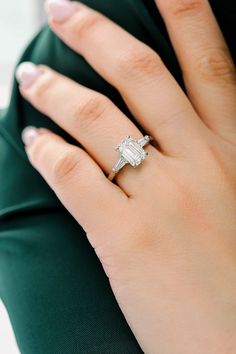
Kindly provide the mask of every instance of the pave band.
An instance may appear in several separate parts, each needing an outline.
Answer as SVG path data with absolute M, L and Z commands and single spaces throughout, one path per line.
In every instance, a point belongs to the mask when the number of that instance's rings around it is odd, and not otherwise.
M 148 155 L 148 153 L 142 148 L 150 142 L 153 138 L 147 135 L 144 136 L 144 137 L 138 140 L 133 139 L 131 136 L 127 136 L 118 146 L 116 146 L 115 150 L 119 151 L 120 155 L 120 157 L 113 167 L 111 172 L 108 177 L 108 178 L 111 182 L 115 176 L 126 164 L 130 164 L 131 166 L 135 168 L 139 165 L 145 160 Z

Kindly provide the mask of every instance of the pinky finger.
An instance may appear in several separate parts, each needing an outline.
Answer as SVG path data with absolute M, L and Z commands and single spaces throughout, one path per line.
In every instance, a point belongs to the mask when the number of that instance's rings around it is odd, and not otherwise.
M 22 138 L 25 144 L 26 152 L 31 163 L 53 190 L 65 207 L 89 235 L 103 235 L 98 237 L 106 237 L 107 231 L 113 223 L 114 216 L 112 212 L 118 205 L 122 210 L 122 206 L 127 203 L 128 197 L 119 187 L 108 180 L 101 169 L 91 157 L 82 149 L 66 142 L 63 138 L 44 128 L 26 127 L 22 133 Z M 89 240 L 92 246 L 96 247 L 99 240 L 97 239 Z

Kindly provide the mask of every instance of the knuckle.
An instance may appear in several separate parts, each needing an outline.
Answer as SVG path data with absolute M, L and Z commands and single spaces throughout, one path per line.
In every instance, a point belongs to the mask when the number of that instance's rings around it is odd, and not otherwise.
M 163 69 L 163 65 L 161 60 L 159 56 L 150 48 L 143 46 L 140 48 L 133 48 L 122 54 L 119 60 L 118 65 L 118 70 L 128 76 L 129 76 L 133 73 L 137 74 L 138 73 L 143 73 L 149 75 L 149 74 L 153 76 L 154 73 L 158 71 L 159 73 Z
M 89 34 L 95 31 L 97 31 L 97 29 L 99 25 L 104 23 L 104 17 L 100 14 L 94 11 L 84 11 L 81 14 L 80 20 L 75 24 L 74 31 L 76 35 L 80 38 L 84 38 L 85 37 Z
M 85 131 L 92 125 L 102 118 L 103 117 L 105 112 L 111 104 L 110 100 L 106 97 L 100 94 L 94 94 L 87 98 L 85 99 L 83 103 L 81 103 L 76 107 L 75 107 L 73 115 L 75 120 L 75 125 L 79 126 L 78 128 Z
M 153 247 L 155 243 L 154 237 L 153 237 L 152 233 L 141 232 L 138 236 L 133 236 L 131 248 L 136 251 L 134 252 L 141 251 L 142 254 L 145 251 L 153 249 Z
M 130 250 L 130 252 L 134 252 L 136 254 L 144 254 L 149 252 L 155 248 L 156 248 L 156 244 L 158 243 L 158 239 L 154 237 L 153 231 L 150 230 L 150 227 L 144 228 L 146 227 L 141 227 L 137 232 L 137 229 L 133 235 L 131 235 L 131 236 L 127 246 Z
M 222 80 L 226 82 L 231 82 L 235 83 L 236 79 L 235 71 L 235 67 L 229 55 L 226 50 L 222 49 L 207 49 L 204 56 L 197 60 L 196 67 L 197 71 L 203 79 L 210 80 Z
M 52 177 L 55 184 L 60 184 L 67 181 L 73 176 L 75 176 L 78 167 L 78 163 L 79 165 L 83 159 L 82 155 L 77 148 L 71 147 L 73 148 L 70 147 L 54 161 L 54 163 L 52 167 Z
M 41 80 L 37 80 L 37 82 L 34 86 L 33 93 L 36 100 L 40 103 L 40 102 L 45 103 L 45 99 L 47 98 L 49 93 L 53 88 L 56 80 L 54 75 L 50 74 L 47 73 L 47 74 L 42 75 Z
M 204 4 L 204 0 L 176 0 L 178 1 L 173 0 L 172 3 L 170 11 L 173 16 L 178 17 L 183 17 L 190 16 L 194 15 L 198 13 L 202 10 Z
M 157 240 L 153 233 L 153 226 L 152 222 L 151 222 L 144 217 L 139 217 L 137 220 L 137 215 L 133 215 L 133 218 L 132 218 L 134 222 L 131 226 L 129 230 L 129 234 L 130 236 L 126 243 L 126 247 L 130 250 L 143 253 L 145 251 L 152 249 L 154 245 Z
M 43 134 L 39 136 L 31 147 L 29 154 L 30 154 L 30 159 L 33 164 L 37 166 L 41 164 L 40 163 L 42 160 L 43 162 L 48 150 L 48 144 L 50 144 L 50 139 L 49 134 Z

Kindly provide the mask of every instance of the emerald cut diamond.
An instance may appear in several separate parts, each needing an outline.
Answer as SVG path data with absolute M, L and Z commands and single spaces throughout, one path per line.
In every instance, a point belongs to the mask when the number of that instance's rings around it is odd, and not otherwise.
M 116 174 L 127 164 L 129 164 L 135 168 L 136 167 L 141 164 L 141 162 L 145 159 L 148 154 L 143 148 L 146 144 L 148 144 L 150 140 L 153 140 L 153 138 L 147 135 L 142 138 L 138 140 L 131 138 L 131 136 L 127 136 L 116 148 L 116 150 L 120 152 L 120 157 L 113 167 L 111 172 L 108 177 L 109 180 L 112 181 Z
M 147 154 L 140 143 L 129 136 L 123 140 L 121 144 L 119 144 L 116 148 L 120 153 L 122 158 L 126 160 L 126 162 L 130 164 L 134 167 L 138 166 L 142 161 L 146 158 Z

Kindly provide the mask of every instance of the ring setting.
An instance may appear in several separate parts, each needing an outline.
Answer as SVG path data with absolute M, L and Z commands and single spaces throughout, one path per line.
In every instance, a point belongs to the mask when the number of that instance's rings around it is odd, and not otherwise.
M 131 166 L 135 168 L 141 164 L 146 158 L 148 156 L 148 152 L 145 151 L 144 148 L 153 138 L 147 135 L 146 135 L 142 138 L 137 140 L 131 137 L 132 136 L 127 136 L 120 144 L 116 146 L 115 150 L 119 152 L 120 153 L 120 157 L 113 167 L 111 172 L 108 177 L 108 178 L 111 182 L 115 176 L 126 164 L 130 164 Z

